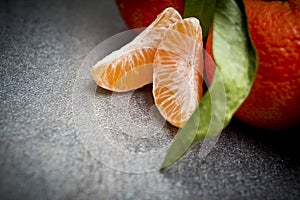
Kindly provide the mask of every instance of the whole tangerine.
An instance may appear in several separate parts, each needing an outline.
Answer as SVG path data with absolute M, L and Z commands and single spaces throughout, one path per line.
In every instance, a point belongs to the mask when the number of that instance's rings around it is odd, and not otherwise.
M 279 130 L 286 129 L 299 124 L 300 120 L 300 0 L 280 1 L 245 0 L 246 10 L 248 17 L 250 33 L 258 53 L 259 58 L 258 65 L 258 71 L 253 86 L 249 95 L 245 101 L 235 114 L 237 118 L 245 122 L 253 125 L 259 127 L 272 130 Z
M 250 0 L 244 0 L 250 33 L 253 42 L 257 50 L 259 58 L 258 63 L 258 70 L 250 94 L 235 114 L 238 119 L 254 126 L 270 130 L 280 130 L 287 129 L 299 124 L 300 120 L 300 0 L 278 1 Z M 213 38 L 212 35 L 212 30 L 210 30 L 207 40 L 206 49 L 209 54 L 213 56 L 212 47 Z M 206 69 L 209 83 L 212 79 L 214 69 Z

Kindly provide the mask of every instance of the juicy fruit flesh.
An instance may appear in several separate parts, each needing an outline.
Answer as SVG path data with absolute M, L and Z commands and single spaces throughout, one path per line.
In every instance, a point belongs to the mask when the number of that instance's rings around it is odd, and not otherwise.
M 153 88 L 153 92 L 155 103 L 163 117 L 172 124 L 178 127 L 182 127 L 191 116 L 198 104 L 202 95 L 202 84 L 203 80 L 202 75 L 203 68 L 202 51 L 203 46 L 202 41 L 202 31 L 199 22 L 196 18 L 188 18 L 178 22 L 167 30 L 158 48 L 154 61 Z
M 167 8 L 162 13 L 157 16 L 156 20 L 132 41 L 118 50 L 113 52 L 93 66 L 92 71 L 92 75 L 95 81 L 99 86 L 109 90 L 121 92 L 136 89 L 152 82 L 152 74 L 153 68 L 152 64 L 157 47 L 161 40 L 162 35 L 170 25 L 181 19 L 180 14 L 175 9 Z
M 142 49 L 134 50 L 127 53 L 123 55 L 117 60 L 111 63 L 106 66 L 102 63 L 98 65 L 96 64 L 95 66 L 104 66 L 102 67 L 94 67 L 92 70 L 92 74 L 98 75 L 95 79 L 98 86 L 114 91 L 126 91 L 137 88 L 141 87 L 144 85 L 152 82 L 153 67 L 152 66 L 153 61 L 156 50 L 155 48 L 144 48 Z M 133 62 L 135 66 L 133 68 Z M 100 70 L 105 70 L 103 72 Z
M 201 26 L 198 20 L 192 17 L 183 20 L 178 12 L 171 8 L 167 8 L 158 16 L 154 22 L 132 41 L 118 50 L 113 52 L 97 63 L 92 69 L 92 75 L 97 84 L 101 87 L 114 91 L 120 92 L 127 91 L 139 88 L 153 81 L 153 93 L 156 106 L 165 119 L 175 126 L 182 127 L 190 117 L 198 105 L 202 94 L 202 88 L 203 58 L 202 51 L 203 47 Z

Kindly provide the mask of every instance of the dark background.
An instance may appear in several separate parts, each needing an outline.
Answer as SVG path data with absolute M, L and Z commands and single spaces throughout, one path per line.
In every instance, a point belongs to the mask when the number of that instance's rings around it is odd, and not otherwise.
M 300 199 L 300 175 L 299 142 L 296 137 L 300 129 L 294 129 L 278 133 L 274 133 L 251 127 L 234 119 L 222 133 L 217 145 L 203 161 L 197 160 L 197 145 L 180 161 L 163 173 L 157 171 L 139 174 L 122 172 L 109 168 L 93 157 L 84 147 L 78 138 L 78 132 L 73 120 L 72 105 L 72 90 L 77 70 L 84 59 L 97 44 L 111 36 L 127 29 L 121 18 L 113 1 L 95 0 L 58 0 L 42 1 L 38 0 L 8 1 L 0 0 L 0 7 L 0 155 L 0 199 L 7 199 L 254 199 Z

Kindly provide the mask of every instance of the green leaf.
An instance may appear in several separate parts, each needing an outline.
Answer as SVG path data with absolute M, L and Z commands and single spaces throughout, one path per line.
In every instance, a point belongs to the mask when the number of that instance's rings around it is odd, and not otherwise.
M 201 141 L 205 138 L 209 138 L 217 136 L 229 123 L 232 117 L 239 107 L 247 97 L 250 92 L 256 74 L 258 57 L 254 46 L 251 40 L 248 28 L 248 23 L 243 2 L 238 0 L 223 0 L 217 2 L 214 14 L 213 29 L 213 52 L 215 61 L 217 65 L 213 81 L 209 89 L 204 95 L 198 107 L 184 128 L 179 131 L 167 153 L 164 161 L 161 167 L 163 169 L 171 165 L 183 156 L 193 144 Z
M 214 16 L 215 20 L 213 24 L 213 55 L 217 66 L 224 81 L 223 81 L 226 91 L 226 97 L 227 101 L 225 125 L 227 125 L 234 114 L 249 94 L 258 68 L 258 56 L 254 45 L 251 39 L 248 27 L 248 22 L 244 5 L 242 1 L 236 0 L 223 0 L 218 2 Z
M 213 20 L 214 11 L 217 1 L 218 0 L 186 0 L 185 3 L 184 14 L 184 18 L 189 17 L 195 17 L 199 19 L 202 29 L 202 37 L 205 39 L 209 31 L 211 24 Z

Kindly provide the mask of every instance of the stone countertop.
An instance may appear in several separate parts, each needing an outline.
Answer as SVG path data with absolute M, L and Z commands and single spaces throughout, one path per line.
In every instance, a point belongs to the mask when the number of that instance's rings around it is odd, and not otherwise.
M 84 1 L 79 0 L 45 1 L 32 0 L 24 1 L 0 1 L 0 84 L 0 199 L 7 199 L 300 199 L 300 171 L 299 146 L 296 138 L 299 128 L 283 132 L 272 133 L 246 125 L 234 119 L 221 135 L 211 152 L 202 160 L 199 156 L 200 145 L 193 147 L 185 157 L 164 172 L 153 170 L 142 173 L 149 165 L 138 160 L 127 160 L 127 167 L 132 163 L 140 167 L 140 173 L 113 168 L 110 161 L 116 161 L 114 153 L 110 154 L 103 152 L 96 156 L 84 140 L 83 129 L 78 112 L 74 107 L 74 92 L 74 86 L 78 78 L 77 73 L 86 57 L 90 55 L 91 50 L 104 40 L 127 29 L 121 18 L 113 1 L 90 0 Z M 104 113 L 102 108 L 108 104 L 104 100 L 110 99 L 113 94 L 97 88 L 94 97 L 102 110 L 98 111 L 99 117 L 94 123 L 103 127 L 99 133 L 104 133 L 124 148 L 133 148 L 132 152 L 147 151 L 149 141 L 154 145 L 169 141 L 170 138 L 155 135 L 155 139 L 140 143 L 139 148 L 134 148 L 131 138 L 114 131 L 114 127 L 110 127 L 114 122 L 106 120 L 120 111 L 108 108 Z M 134 92 L 139 97 L 133 99 L 133 111 L 128 115 L 139 121 L 142 117 L 141 112 L 151 101 L 151 85 Z M 166 124 L 166 129 L 171 132 L 177 131 Z M 89 138 L 90 144 L 98 145 L 93 142 L 93 138 Z M 167 135 L 172 138 L 172 132 Z

